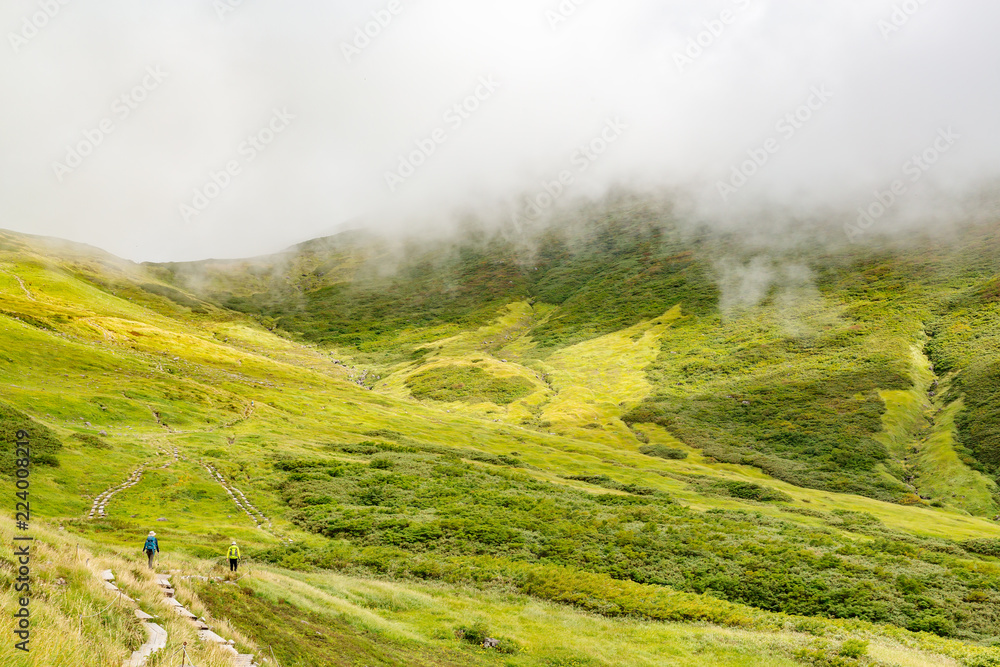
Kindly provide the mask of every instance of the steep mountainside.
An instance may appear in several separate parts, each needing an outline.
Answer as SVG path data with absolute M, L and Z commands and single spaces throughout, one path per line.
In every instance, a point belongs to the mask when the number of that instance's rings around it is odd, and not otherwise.
M 164 280 L 197 292 L 204 300 L 253 315 L 268 325 L 328 348 L 370 369 L 362 381 L 369 386 L 440 403 L 544 431 L 570 434 L 589 427 L 622 444 L 643 436 L 643 424 L 657 424 L 682 443 L 720 461 L 753 466 L 778 479 L 811 488 L 854 493 L 899 503 L 932 503 L 991 517 L 1000 511 L 996 479 L 1000 463 L 998 427 L 996 326 L 1000 261 L 995 226 L 968 226 L 947 244 L 928 238 L 893 249 L 799 243 L 778 248 L 748 247 L 736 239 L 683 229 L 663 207 L 625 199 L 517 241 L 480 230 L 459 242 L 395 248 L 355 234 L 306 244 L 277 257 L 240 262 L 153 267 Z M 653 335 L 632 331 L 633 340 L 620 340 L 621 333 L 674 311 L 670 324 Z M 579 359 L 588 345 L 587 372 L 568 378 L 559 360 Z M 937 456 L 921 456 L 933 431 L 950 442 Z M 944 487 L 931 482 L 941 467 L 957 482 Z M 887 434 L 886 421 L 906 421 L 907 430 Z M 513 385 L 491 400 L 481 387 Z M 628 390 L 606 378 L 619 373 Z M 952 416 L 944 429 L 934 416 Z

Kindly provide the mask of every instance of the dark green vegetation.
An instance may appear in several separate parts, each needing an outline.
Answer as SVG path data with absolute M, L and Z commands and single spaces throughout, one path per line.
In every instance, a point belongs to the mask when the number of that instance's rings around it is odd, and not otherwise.
M 649 456 L 653 456 L 670 460 L 683 460 L 688 458 L 688 453 L 682 450 L 661 445 L 647 445 L 639 448 L 642 453 Z
M 739 499 L 763 502 L 792 502 L 792 497 L 785 493 L 750 482 L 730 480 L 710 483 L 695 483 L 696 487 L 706 493 L 718 493 Z
M 0 402 L 0 463 L 2 474 L 9 477 L 14 475 L 15 459 L 24 457 L 17 457 L 18 432 L 26 432 L 31 454 L 30 463 L 36 465 L 59 466 L 57 453 L 63 446 L 56 433 L 42 424 L 38 423 L 26 414 Z
M 477 367 L 446 366 L 429 369 L 410 376 L 405 383 L 415 398 L 446 402 L 462 401 L 473 402 L 488 401 L 500 405 L 508 405 L 514 401 L 531 393 L 534 386 L 527 380 L 520 377 L 496 377 Z
M 321 553 L 310 555 L 327 566 L 362 560 L 377 571 L 394 570 L 419 555 L 441 560 L 486 557 L 514 562 L 553 565 L 713 596 L 762 609 L 796 615 L 855 618 L 966 639 L 1000 639 L 1000 572 L 981 572 L 971 554 L 958 545 L 941 540 L 920 539 L 890 530 L 869 514 L 818 514 L 825 526 L 806 530 L 790 522 L 747 511 L 693 512 L 650 490 L 632 488 L 630 495 L 597 495 L 555 486 L 504 468 L 471 465 L 449 455 L 392 452 L 380 454 L 369 463 L 317 462 L 289 475 L 280 488 L 297 524 L 330 538 L 351 540 L 327 563 Z M 717 483 L 714 489 L 736 498 L 758 501 L 791 500 L 787 495 L 752 483 L 732 481 Z M 578 476 L 570 478 L 608 488 L 631 489 L 606 476 Z M 279 561 L 287 552 L 279 550 L 268 557 Z
M 647 420 L 664 426 L 687 444 L 701 449 L 718 460 L 756 466 L 773 476 L 797 485 L 869 495 L 889 500 L 898 497 L 901 484 L 871 479 L 874 467 L 889 458 L 887 450 L 873 438 L 881 429 L 881 418 L 884 407 L 875 389 L 901 389 L 909 387 L 903 376 L 880 374 L 873 369 L 810 382 L 787 382 L 779 386 L 734 382 L 730 389 L 735 394 L 699 396 L 688 400 L 656 397 L 625 417 L 626 423 Z M 723 369 L 706 369 L 702 372 L 727 372 Z

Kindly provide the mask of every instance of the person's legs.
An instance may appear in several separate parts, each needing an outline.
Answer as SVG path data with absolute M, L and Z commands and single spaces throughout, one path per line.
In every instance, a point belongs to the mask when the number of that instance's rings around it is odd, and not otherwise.
M 148 550 L 147 551 L 148 561 L 148 565 L 150 569 L 153 569 L 153 563 L 155 551 L 150 549 Z
M 230 571 L 234 573 L 237 569 L 237 559 L 230 558 L 229 561 L 230 567 Z

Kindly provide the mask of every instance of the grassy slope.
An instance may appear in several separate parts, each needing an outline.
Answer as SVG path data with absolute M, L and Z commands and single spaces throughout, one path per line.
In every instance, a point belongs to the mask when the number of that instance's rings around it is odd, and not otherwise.
M 914 489 L 900 451 L 890 452 L 880 435 L 887 392 L 908 392 L 913 386 L 911 348 L 920 345 L 962 282 L 983 281 L 990 262 L 974 251 L 959 251 L 954 259 L 929 249 L 898 254 L 851 250 L 832 257 L 810 247 L 787 253 L 770 271 L 785 282 L 765 294 L 760 308 L 744 308 L 732 296 L 748 291 L 738 276 L 761 263 L 735 241 L 689 236 L 673 225 L 669 211 L 627 197 L 536 235 L 528 248 L 481 230 L 449 245 L 403 245 L 395 250 L 353 236 L 323 240 L 278 257 L 254 259 L 256 274 L 269 274 L 268 291 L 255 279 L 242 280 L 247 263 L 205 263 L 157 268 L 164 276 L 310 340 L 333 346 L 337 356 L 367 365 L 383 389 L 401 398 L 413 395 L 457 404 L 446 408 L 577 437 L 582 426 L 594 430 L 583 439 L 622 446 L 629 440 L 615 404 L 647 400 L 645 408 L 625 419 L 632 424 L 651 418 L 683 441 L 727 463 L 752 465 L 783 481 L 824 490 L 856 493 L 894 502 L 913 501 Z M 496 378 L 520 378 L 534 385 L 496 403 L 454 392 L 454 387 L 490 382 L 469 364 Z M 963 445 L 981 465 L 1000 458 L 992 431 L 977 433 L 958 419 L 959 442 L 990 440 L 987 446 Z M 657 338 L 658 350 L 628 339 L 630 327 L 644 327 L 675 307 L 675 323 Z M 982 516 L 1000 509 L 983 485 L 967 508 Z M 615 396 L 596 409 L 595 382 Z M 1000 386 L 990 366 L 976 376 L 989 387 Z M 567 362 L 592 375 L 558 375 Z M 393 264 L 397 271 L 382 275 L 372 267 Z M 989 396 L 971 410 L 988 411 Z M 629 400 L 618 395 L 627 380 Z M 609 385 L 607 373 L 622 373 Z M 634 356 L 633 341 L 645 351 Z
M 537 383 L 538 392 L 509 407 L 455 403 L 446 408 L 407 401 L 397 380 L 407 368 L 406 363 L 388 376 L 385 393 L 364 390 L 348 381 L 350 372 L 317 348 L 289 342 L 248 321 L 192 299 L 193 308 L 136 286 L 128 271 L 80 257 L 54 264 L 22 247 L 4 256 L 2 269 L 22 279 L 3 283 L 3 310 L 20 318 L 0 317 L 4 347 L 0 367 L 5 399 L 52 429 L 63 440 L 59 469 L 36 468 L 34 482 L 42 516 L 83 517 L 92 496 L 122 480 L 141 461 L 160 466 L 171 458 L 159 453 L 178 447 L 187 458 L 146 476 L 142 484 L 110 504 L 109 521 L 66 524 L 105 545 L 129 544 L 145 532 L 155 515 L 170 519 L 155 525 L 167 545 L 199 556 L 220 553 L 229 536 L 255 540 L 262 548 L 277 544 L 284 535 L 322 549 L 324 541 L 296 531 L 274 486 L 284 477 L 271 466 L 278 453 L 303 457 L 330 457 L 326 443 L 350 443 L 395 431 L 421 441 L 516 456 L 532 467 L 525 472 L 533 478 L 570 487 L 587 488 L 560 476 L 604 474 L 622 482 L 655 488 L 698 510 L 747 507 L 737 499 L 704 493 L 690 483 L 690 475 L 761 482 L 790 493 L 798 507 L 821 510 L 842 509 L 866 511 L 893 528 L 948 538 L 1000 536 L 994 524 L 938 510 L 893 505 L 864 498 L 795 487 L 765 477 L 756 469 L 714 462 L 695 451 L 687 461 L 667 461 L 639 455 L 634 434 L 614 422 L 628 407 L 603 404 L 613 428 L 587 429 L 594 413 L 583 412 L 576 426 L 528 428 L 540 405 L 529 402 L 555 393 L 540 377 L 550 368 L 589 387 L 577 404 L 589 411 L 608 381 L 597 372 L 589 386 L 582 366 L 574 377 L 571 356 L 534 352 L 539 346 L 513 328 L 529 314 L 544 323 L 552 312 L 541 306 L 518 306 L 495 325 L 508 338 L 503 347 L 478 349 L 460 341 L 443 341 L 432 355 L 452 354 L 464 363 L 494 366 L 497 373 L 515 373 Z M 275 522 L 274 536 L 255 531 L 193 459 L 210 456 Z M 634 330 L 639 355 L 621 367 L 625 378 L 642 377 L 643 350 L 675 328 L 649 323 Z M 753 509 L 808 529 L 824 521 L 780 507 L 752 505 Z M 70 437 L 74 433 L 95 434 L 104 429 L 113 457 Z M 675 443 L 668 431 L 644 425 L 652 438 Z M 608 347 L 628 344 L 629 336 L 611 334 Z M 574 412 L 565 395 L 562 412 Z

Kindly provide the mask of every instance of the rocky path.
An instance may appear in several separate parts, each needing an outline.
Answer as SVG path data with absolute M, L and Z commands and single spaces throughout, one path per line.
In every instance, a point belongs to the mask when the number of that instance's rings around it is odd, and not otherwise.
M 261 528 L 269 529 L 273 526 L 271 520 L 252 504 L 241 490 L 229 483 L 211 464 L 204 463 L 202 464 L 209 473 L 223 488 L 237 506 L 248 515 L 255 524 Z
M 204 618 L 199 618 L 183 606 L 174 596 L 174 590 L 170 581 L 172 575 L 156 575 L 156 580 L 162 589 L 168 603 L 178 615 L 189 620 L 197 628 L 199 638 L 204 642 L 218 645 L 222 650 L 232 656 L 234 667 L 256 667 L 253 654 L 240 654 L 234 646 L 234 640 L 227 640 L 213 631 Z
M 105 508 L 114 495 L 129 488 L 136 485 L 141 479 L 144 470 L 145 464 L 138 467 L 129 477 L 125 482 L 114 487 L 108 489 L 95 498 L 87 518 L 89 519 L 106 517 Z
M 142 464 L 122 483 L 108 489 L 103 492 L 95 498 L 87 517 L 88 519 L 101 518 L 106 518 L 106 508 L 113 496 L 134 486 L 140 482 L 147 464 Z M 174 446 L 173 451 L 173 461 L 185 458 L 180 456 L 178 449 Z M 167 468 L 171 465 L 172 461 L 166 463 L 153 469 L 154 470 Z
M 138 649 L 132 653 L 131 657 L 124 661 L 123 667 L 144 667 L 147 663 L 149 658 L 166 647 L 168 635 L 166 631 L 162 626 L 151 622 L 155 617 L 142 611 L 134 600 L 126 595 L 113 583 L 115 578 L 112 570 L 105 570 L 100 575 L 107 589 L 117 594 L 119 598 L 136 605 L 132 612 L 143 622 L 147 637 L 146 642 Z
M 105 570 L 100 575 L 105 587 L 116 594 L 118 598 L 134 605 L 133 612 L 142 622 L 147 636 L 146 642 L 123 662 L 123 667 L 145 667 L 154 655 L 166 648 L 168 637 L 166 630 L 159 624 L 152 622 L 156 617 L 141 610 L 133 599 L 124 594 L 114 583 L 115 578 L 112 570 Z M 170 581 L 172 575 L 164 575 L 157 574 L 154 578 L 161 588 L 168 604 L 178 615 L 188 619 L 197 628 L 199 638 L 205 642 L 219 645 L 222 651 L 231 655 L 233 667 L 258 667 L 252 654 L 241 654 L 235 649 L 233 640 L 227 640 L 215 633 L 203 618 L 198 618 L 174 598 L 174 590 Z

